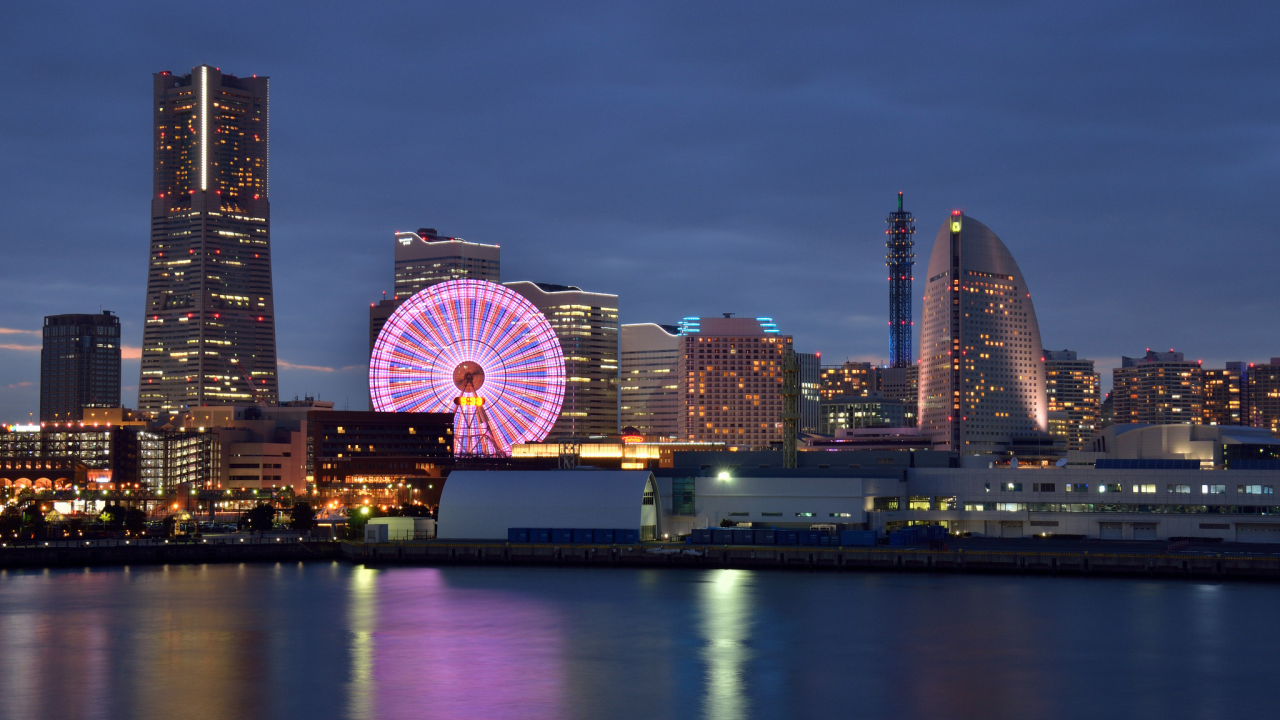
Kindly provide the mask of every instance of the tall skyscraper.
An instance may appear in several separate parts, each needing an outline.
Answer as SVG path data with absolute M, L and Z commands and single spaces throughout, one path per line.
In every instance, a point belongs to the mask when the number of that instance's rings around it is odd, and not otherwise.
M 1100 404 L 1099 385 L 1099 376 L 1094 369 L 1094 361 L 1078 358 L 1076 352 L 1068 350 L 1056 351 L 1045 350 L 1046 386 L 1049 413 L 1061 413 L 1060 422 L 1054 423 L 1057 429 L 1050 431 L 1066 440 L 1068 450 L 1082 450 L 1087 441 L 1099 427 Z
M 1249 424 L 1254 427 L 1269 428 L 1273 433 L 1280 432 L 1280 357 L 1273 357 L 1268 364 L 1251 364 L 1248 370 L 1248 396 L 1247 401 Z
M 277 403 L 278 389 L 270 242 L 268 77 L 245 78 L 224 74 L 218 69 L 203 64 L 182 77 L 166 71 L 153 75 L 153 185 L 150 253 L 138 407 L 149 412 L 174 411 L 201 406 L 250 402 Z
M 965 452 L 1003 452 L 1016 436 L 1030 436 L 1047 432 L 1047 409 L 1044 362 L 1039 328 L 1027 283 L 1007 247 L 988 227 L 956 210 L 937 233 L 928 268 L 924 304 L 919 385 L 921 435 L 931 436 L 935 448 Z
M 1203 370 L 1203 402 L 1201 424 L 1210 425 L 1248 425 L 1250 421 L 1248 396 L 1249 384 L 1249 368 L 1244 362 L 1227 362 L 1225 368 Z
M 544 314 L 559 338 L 565 362 L 565 395 L 560 417 L 548 436 L 549 441 L 560 437 L 584 437 L 613 435 L 619 432 L 619 405 L 618 401 L 619 351 L 618 295 L 588 292 L 574 286 L 519 281 L 503 284 L 527 299 Z
M 645 436 L 667 439 L 678 438 L 681 427 L 681 399 L 679 391 L 679 331 L 675 326 L 645 323 L 622 325 L 620 330 L 621 376 L 619 393 L 620 411 L 620 424 L 623 428 L 632 427 Z
M 120 320 L 108 310 L 100 314 L 73 314 L 46 316 L 44 320 L 41 360 L 40 417 L 41 422 L 65 422 L 83 420 L 85 408 L 111 408 L 120 406 L 121 368 Z
M 800 394 L 798 406 L 800 415 L 798 426 L 801 433 L 820 433 L 821 379 L 821 353 L 796 353 L 798 365 L 798 378 Z
M 914 328 L 912 306 L 915 225 L 912 213 L 903 210 L 903 192 L 898 192 L 897 210 L 889 215 L 886 245 L 887 250 L 886 263 L 889 272 L 890 302 L 889 324 L 890 334 L 890 367 L 899 368 L 911 366 L 914 362 L 912 343 Z
M 1115 424 L 1135 423 L 1156 424 L 1200 424 L 1203 407 L 1203 374 L 1200 361 L 1187 361 L 1182 353 L 1171 350 L 1167 353 L 1148 351 L 1145 356 L 1137 358 L 1122 357 L 1122 367 L 1113 369 L 1113 420 Z
M 723 442 L 732 447 L 747 449 L 765 447 L 783 440 L 783 362 L 786 351 L 792 347 L 792 337 L 781 335 L 770 318 L 737 318 L 727 315 L 719 318 L 686 318 L 681 322 L 680 371 L 684 439 L 701 442 Z
M 422 228 L 415 232 L 395 232 L 394 237 L 394 265 L 393 296 L 370 305 L 369 349 L 371 354 L 381 328 L 403 301 L 420 291 L 437 283 L 460 279 L 473 279 L 500 283 L 500 246 L 469 242 L 459 238 L 439 235 L 434 228 Z
M 918 422 L 919 382 L 919 364 L 912 364 L 905 367 L 880 368 L 878 372 L 877 387 L 885 398 L 902 401 L 903 405 L 904 418 L 903 427 L 915 427 Z

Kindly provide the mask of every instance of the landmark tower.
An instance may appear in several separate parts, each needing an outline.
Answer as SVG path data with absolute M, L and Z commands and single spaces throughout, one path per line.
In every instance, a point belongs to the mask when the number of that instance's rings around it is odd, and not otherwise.
M 268 77 L 243 78 L 221 73 L 217 68 L 202 64 L 183 77 L 166 71 L 153 75 L 153 191 L 151 201 L 151 238 L 138 407 L 152 413 L 177 412 L 201 406 L 254 402 L 273 405 L 279 401 L 271 265 L 268 153 L 269 143 Z

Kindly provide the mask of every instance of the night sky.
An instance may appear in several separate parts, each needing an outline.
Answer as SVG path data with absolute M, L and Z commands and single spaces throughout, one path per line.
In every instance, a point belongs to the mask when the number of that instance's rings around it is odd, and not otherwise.
M 959 208 L 991 227 L 1009 247 L 1030 285 L 1045 344 L 1096 359 L 1106 387 L 1120 356 L 1173 347 L 1211 366 L 1280 356 L 1275 279 L 1280 253 L 1275 211 L 1280 145 L 1280 11 L 1271 4 L 1151 3 L 792 3 L 220 3 L 213 5 L 120 3 L 8 3 L 0 14 L 0 285 L 0 421 L 24 420 L 38 409 L 40 325 L 45 314 L 114 310 L 125 326 L 124 403 L 135 404 L 148 247 L 151 176 L 151 73 L 209 63 L 230 74 L 271 76 L 271 184 L 275 287 L 282 398 L 307 393 L 355 409 L 366 408 L 367 308 L 392 286 L 392 232 L 429 226 L 469 240 L 502 245 L 502 279 L 562 283 L 619 295 L 622 322 L 674 322 L 685 315 L 771 315 L 802 351 L 822 351 L 824 363 L 855 359 L 883 362 L 888 352 L 884 221 L 901 189 L 918 220 L 916 308 L 933 239 L 950 209 Z

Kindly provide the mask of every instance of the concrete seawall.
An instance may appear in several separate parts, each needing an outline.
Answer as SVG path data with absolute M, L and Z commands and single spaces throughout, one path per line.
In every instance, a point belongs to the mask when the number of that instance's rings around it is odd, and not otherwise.
M 295 542 L 257 542 L 138 544 L 112 541 L 82 545 L 70 543 L 52 543 L 48 546 L 38 545 L 0 547 L 0 569 L 139 565 L 301 561 L 323 559 L 337 559 L 343 557 L 337 542 Z
M 348 560 L 372 566 L 411 564 L 462 564 L 785 569 L 840 571 L 871 571 L 984 572 L 1109 576 L 1144 576 L 1280 580 L 1280 556 L 1236 555 L 1229 553 L 1106 553 L 1051 551 L 935 550 L 892 548 L 842 548 L 787 546 L 697 545 L 574 545 L 444 542 L 420 543 L 342 544 L 342 553 Z
M 1280 555 L 1244 554 L 1225 552 L 1174 553 L 994 550 L 982 549 L 931 550 L 904 548 L 857 548 L 648 544 L 638 545 L 570 545 L 440 541 L 369 544 L 350 542 L 294 542 L 111 544 L 45 546 L 13 546 L 0 549 L 0 569 L 142 565 L 339 560 L 371 566 L 424 565 L 530 565 L 586 567 L 724 568 L 835 571 L 977 572 L 1057 575 L 1280 580 Z

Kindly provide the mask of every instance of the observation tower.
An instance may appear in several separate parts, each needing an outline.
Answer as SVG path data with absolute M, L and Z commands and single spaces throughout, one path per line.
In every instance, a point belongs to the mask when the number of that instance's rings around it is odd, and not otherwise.
M 903 193 L 899 191 L 897 199 L 897 210 L 887 217 L 886 264 L 889 270 L 889 292 L 890 368 L 904 368 L 913 365 L 913 324 L 912 301 L 915 226 L 912 214 L 903 210 Z

